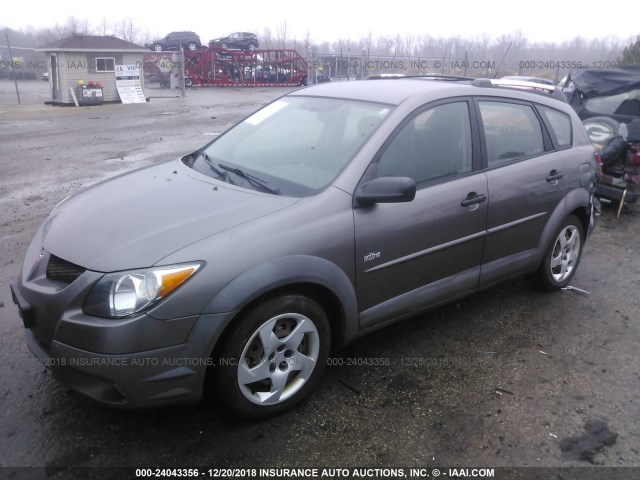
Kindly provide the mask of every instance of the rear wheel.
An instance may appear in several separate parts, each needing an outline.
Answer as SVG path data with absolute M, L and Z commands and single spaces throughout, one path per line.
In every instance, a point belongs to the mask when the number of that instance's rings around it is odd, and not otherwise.
M 248 312 L 227 339 L 222 347 L 218 361 L 216 384 L 217 394 L 226 405 L 241 416 L 252 418 L 264 418 L 287 411 L 308 395 L 320 377 L 325 365 L 330 346 L 330 336 L 328 319 L 322 307 L 313 299 L 298 295 L 285 295 L 265 302 Z
M 252 43 L 249 43 L 248 46 L 248 50 L 251 51 L 255 51 L 257 47 L 256 44 Z
M 573 215 L 569 215 L 554 237 L 553 241 L 546 253 L 538 270 L 531 278 L 537 286 L 543 289 L 551 291 L 557 290 L 568 285 L 574 276 L 580 260 L 584 241 L 584 233 L 582 225 L 578 218 Z
M 196 43 L 192 42 L 189 42 L 187 45 L 188 50 L 191 51 L 196 51 L 198 47 Z

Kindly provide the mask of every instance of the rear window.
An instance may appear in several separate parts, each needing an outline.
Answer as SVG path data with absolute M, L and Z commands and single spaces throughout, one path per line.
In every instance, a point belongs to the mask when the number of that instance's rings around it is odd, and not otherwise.
M 540 110 L 545 118 L 552 131 L 557 148 L 569 148 L 572 144 L 572 136 L 571 119 L 566 113 L 547 107 L 541 106 Z

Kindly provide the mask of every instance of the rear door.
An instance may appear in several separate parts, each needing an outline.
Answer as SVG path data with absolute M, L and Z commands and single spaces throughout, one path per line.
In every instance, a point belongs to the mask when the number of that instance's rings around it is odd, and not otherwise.
M 372 164 L 363 181 L 386 176 L 410 177 L 418 183 L 416 197 L 412 202 L 379 204 L 354 210 L 357 288 L 362 330 L 393 318 L 409 315 L 421 308 L 473 290 L 477 288 L 484 240 L 488 201 L 486 175 L 480 171 L 479 140 L 477 126 L 471 119 L 472 103 L 470 99 L 460 99 L 455 101 L 430 105 L 411 114 L 391 137 Z
M 566 186 L 562 152 L 554 152 L 550 137 L 533 105 L 529 103 L 502 99 L 487 98 L 477 100 L 477 108 L 480 119 L 483 144 L 483 164 L 486 172 L 490 197 L 487 225 L 487 234 L 480 284 L 492 283 L 507 275 L 530 268 L 536 264 L 538 258 L 536 248 L 543 230 L 553 212 L 565 196 Z

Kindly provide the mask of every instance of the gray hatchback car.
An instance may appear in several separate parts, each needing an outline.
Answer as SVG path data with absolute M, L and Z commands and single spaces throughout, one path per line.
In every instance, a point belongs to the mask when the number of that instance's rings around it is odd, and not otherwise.
M 239 415 L 258 418 L 284 412 L 305 397 L 318 381 L 331 350 L 383 326 L 488 287 L 513 276 L 528 275 L 543 288 L 554 291 L 568 284 L 574 275 L 595 214 L 593 192 L 598 177 L 594 150 L 580 121 L 570 106 L 548 94 L 525 91 L 512 83 L 506 88 L 489 81 L 407 77 L 316 85 L 290 93 L 259 110 L 198 151 L 171 162 L 135 171 L 96 185 L 59 203 L 40 227 L 27 251 L 21 277 L 11 288 L 26 328 L 27 344 L 62 383 L 107 405 L 143 407 L 198 401 L 209 391 Z

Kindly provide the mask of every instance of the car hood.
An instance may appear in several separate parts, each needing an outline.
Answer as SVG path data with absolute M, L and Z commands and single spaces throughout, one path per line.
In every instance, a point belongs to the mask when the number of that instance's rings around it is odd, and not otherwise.
M 98 184 L 64 201 L 54 210 L 46 221 L 43 237 L 43 248 L 61 258 L 91 270 L 105 272 L 150 267 L 168 255 L 205 238 L 288 207 L 296 202 L 296 198 L 277 196 L 240 188 L 214 180 L 190 169 L 180 162 L 176 161 L 136 171 Z

